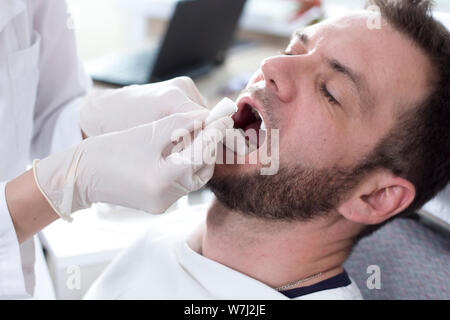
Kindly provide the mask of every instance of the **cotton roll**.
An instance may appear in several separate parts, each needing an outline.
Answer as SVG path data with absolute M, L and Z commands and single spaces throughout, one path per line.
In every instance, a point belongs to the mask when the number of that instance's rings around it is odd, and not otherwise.
M 217 120 L 227 116 L 231 116 L 238 111 L 238 107 L 237 106 L 232 100 L 228 98 L 224 98 L 211 110 L 209 115 L 206 120 L 205 123 L 206 126 L 211 123 Z

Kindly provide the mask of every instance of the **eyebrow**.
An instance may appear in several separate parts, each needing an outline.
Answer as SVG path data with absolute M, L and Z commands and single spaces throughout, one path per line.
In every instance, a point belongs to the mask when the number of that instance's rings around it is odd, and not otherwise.
M 326 61 L 329 68 L 335 72 L 342 74 L 348 78 L 353 84 L 356 88 L 361 102 L 359 105 L 362 113 L 367 113 L 367 111 L 372 109 L 371 107 L 373 104 L 373 98 L 368 89 L 367 81 L 363 75 L 353 70 L 349 67 L 340 62 L 336 59 L 330 58 L 325 58 Z M 294 32 L 293 38 L 299 39 L 305 46 L 310 42 L 310 37 L 302 30 L 298 30 Z
M 372 96 L 368 88 L 367 82 L 364 76 L 338 61 L 338 60 L 330 58 L 326 58 L 327 63 L 330 69 L 347 77 L 353 84 L 356 88 L 358 93 L 359 99 L 361 103 L 359 104 L 361 112 L 365 115 L 368 111 L 372 110 L 373 100 Z

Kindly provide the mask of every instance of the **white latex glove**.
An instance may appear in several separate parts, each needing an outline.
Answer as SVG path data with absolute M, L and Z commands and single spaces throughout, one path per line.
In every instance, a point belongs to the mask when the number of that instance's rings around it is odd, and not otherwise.
M 84 133 L 89 137 L 111 132 L 124 130 L 130 128 L 155 121 L 174 113 L 183 113 L 197 110 L 201 110 L 205 108 L 206 102 L 200 93 L 192 80 L 188 77 L 179 77 L 167 81 L 144 85 L 133 85 L 119 89 L 115 89 L 96 91 L 92 92 L 86 97 L 81 105 L 80 114 L 80 126 Z
M 88 138 L 77 146 L 33 163 L 34 174 L 38 187 L 57 213 L 63 218 L 70 221 L 72 212 L 85 208 L 96 202 L 104 202 L 146 211 L 150 213 L 162 213 L 182 196 L 203 186 L 212 176 L 215 164 L 192 160 L 190 146 L 199 144 L 197 139 L 190 145 L 179 152 L 173 153 L 166 157 L 163 156 L 163 150 L 173 143 L 170 138 L 175 130 L 185 129 L 191 132 L 195 129 L 195 125 L 202 124 L 209 114 L 207 110 L 175 114 L 154 122 L 123 131 Z M 202 152 L 211 155 L 215 161 L 217 145 L 227 129 L 233 127 L 233 120 L 229 117 L 224 117 L 207 126 L 201 133 L 208 133 L 209 137 L 202 146 Z

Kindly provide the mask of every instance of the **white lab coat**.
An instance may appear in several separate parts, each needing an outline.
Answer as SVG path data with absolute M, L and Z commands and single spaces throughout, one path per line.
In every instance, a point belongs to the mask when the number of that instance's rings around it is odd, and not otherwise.
M 114 260 L 94 283 L 84 297 L 86 299 L 198 299 L 283 300 L 290 299 L 261 282 L 219 263 L 204 257 L 196 251 L 195 247 L 200 248 L 200 244 L 196 243 L 192 248 L 186 243 L 186 239 L 199 223 L 205 220 L 208 205 L 187 208 L 170 213 L 151 221 L 149 228 L 136 242 L 126 249 Z M 300 300 L 316 299 L 349 300 L 362 299 L 361 293 L 353 280 L 348 286 L 320 291 L 296 298 Z
M 74 33 L 70 28 L 69 17 L 65 0 L 1 0 L 0 5 L 0 189 L 0 298 L 14 298 L 25 297 L 33 293 L 35 264 L 34 245 L 32 240 L 19 246 L 5 200 L 4 190 L 6 182 L 24 172 L 32 159 L 45 157 L 49 154 L 77 143 L 81 140 L 81 132 L 78 124 L 77 105 L 81 97 L 85 95 L 90 82 L 82 70 L 76 51 Z

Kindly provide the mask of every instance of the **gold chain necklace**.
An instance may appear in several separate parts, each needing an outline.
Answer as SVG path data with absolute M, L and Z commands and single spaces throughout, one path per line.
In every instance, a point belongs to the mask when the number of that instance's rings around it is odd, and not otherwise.
M 280 291 L 286 290 L 296 286 L 300 284 L 319 277 L 324 273 L 320 272 L 320 273 L 310 276 L 310 277 L 299 280 L 296 281 L 282 286 L 280 287 L 275 288 L 275 290 Z

